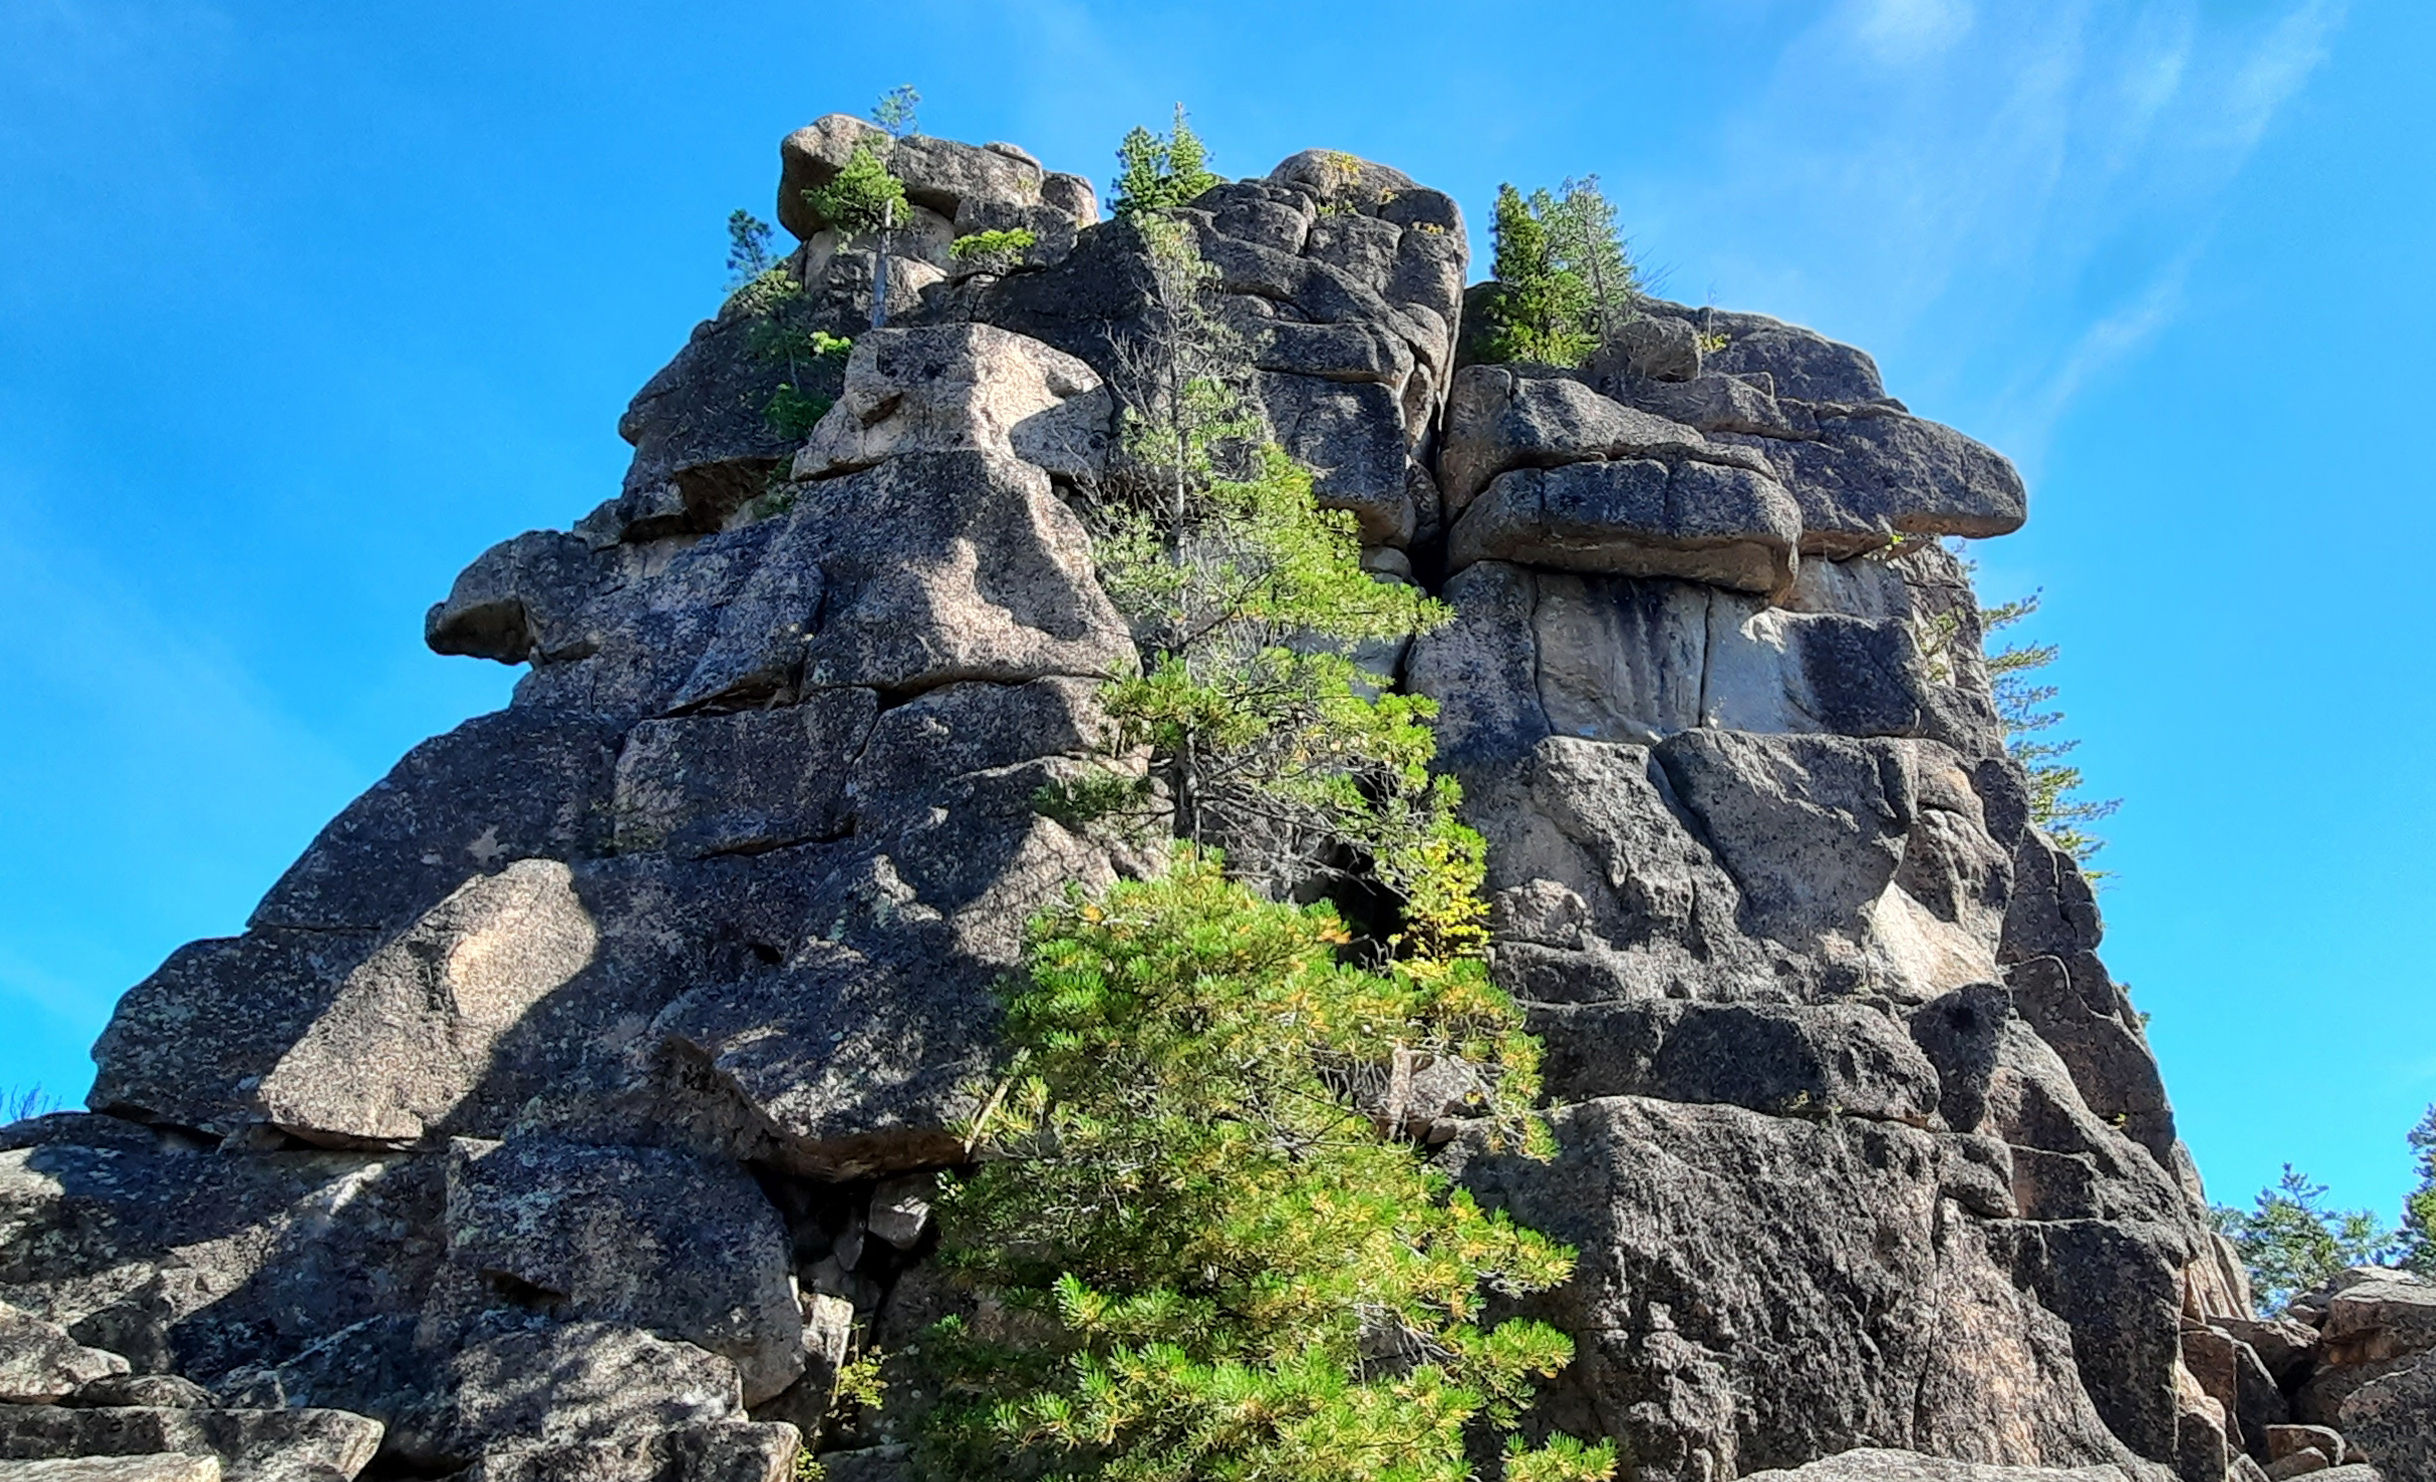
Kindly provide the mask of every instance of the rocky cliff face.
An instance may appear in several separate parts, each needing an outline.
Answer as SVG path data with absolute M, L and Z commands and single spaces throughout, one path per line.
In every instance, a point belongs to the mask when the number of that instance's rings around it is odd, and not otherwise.
M 992 981 L 1016 962 L 1023 920 L 1059 892 L 1148 866 L 1032 812 L 1034 792 L 1086 764 L 1098 679 L 1135 661 L 1067 498 L 1106 455 L 1112 349 L 1141 305 L 1142 255 L 1128 227 L 1097 222 L 1090 187 L 1008 145 L 888 144 L 918 217 L 888 275 L 898 328 L 860 334 L 829 414 L 805 441 L 778 438 L 760 415 L 784 368 L 756 354 L 741 311 L 705 323 L 621 421 L 636 456 L 622 490 L 567 531 L 518 534 L 477 558 L 428 620 L 433 649 L 529 666 L 510 707 L 424 743 L 328 826 L 233 939 L 191 943 L 128 994 L 98 1046 L 93 1112 L 21 1122 L 0 1137 L 0 1400 L 0 1456 L 215 1456 L 230 1475 L 779 1478 L 803 1437 L 852 1477 L 891 1467 L 890 1416 L 821 1426 L 829 1378 L 853 1341 L 897 1352 L 959 1299 L 932 1272 L 924 1175 L 962 1157 L 949 1126 L 994 1050 Z M 1545 1164 L 1488 1152 L 1449 1107 L 1423 1110 L 1426 1137 L 1471 1188 L 1581 1249 L 1575 1279 L 1530 1305 L 1578 1338 L 1580 1357 L 1540 1406 L 1544 1424 L 1615 1437 L 1646 1482 L 1706 1482 L 1816 1462 L 1960 1478 L 1977 1462 L 2216 1482 L 2303 1448 L 2271 1439 L 2316 1371 L 2279 1350 L 2215 1238 L 2138 1019 L 2101 962 L 2098 908 L 2073 861 L 2035 828 L 1993 717 L 1969 580 L 1934 537 L 2002 535 L 2025 518 L 2024 486 L 2002 456 L 1903 409 L 1864 353 L 1768 318 L 1657 305 L 1579 374 L 1457 363 L 1467 262 L 1456 204 L 1389 169 L 1313 151 L 1187 210 L 1256 359 L 1261 403 L 1328 503 L 1356 512 L 1376 572 L 1432 586 L 1457 617 L 1381 665 L 1442 705 L 1442 751 L 1491 847 L 1497 970 L 1546 1040 L 1561 1155 Z M 800 204 L 869 132 L 831 117 L 785 141 L 780 218 L 804 243 L 788 263 L 824 326 L 851 334 L 867 320 L 873 261 Z M 2401 1324 L 2366 1393 L 2395 1436 L 2429 1333 Z M 954 235 L 1020 225 L 1037 239 L 1014 271 L 970 272 L 946 251 Z M 2422 1441 L 2369 1443 L 2398 1482 L 2430 1478 Z

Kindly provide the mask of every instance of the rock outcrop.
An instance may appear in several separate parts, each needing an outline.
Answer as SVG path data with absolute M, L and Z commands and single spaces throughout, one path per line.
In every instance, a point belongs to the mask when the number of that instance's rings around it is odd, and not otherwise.
M 873 244 L 840 237 L 803 198 L 867 145 L 904 179 L 917 218 L 893 245 L 894 328 L 859 333 L 818 427 L 783 437 L 760 414 L 781 376 L 732 302 L 635 399 L 625 486 L 570 530 L 517 534 L 477 558 L 427 620 L 433 649 L 529 666 L 510 706 L 420 745 L 319 835 L 235 938 L 189 944 L 126 996 L 99 1044 L 91 1108 L 0 1132 L 0 1451 L 66 1477 L 781 1478 L 806 1443 L 842 1478 L 902 1474 L 896 1415 L 831 1415 L 829 1383 L 859 1347 L 899 1353 L 960 1300 L 932 1265 L 928 1174 L 966 1156 L 953 1129 L 996 1057 L 994 988 L 1042 904 L 1151 864 L 1033 811 L 1099 744 L 1098 683 L 1137 662 L 1075 512 L 1113 437 L 1118 344 L 1143 305 L 1142 242 L 1020 149 L 883 135 L 833 116 L 786 139 L 779 219 L 803 241 L 786 265 L 819 324 L 855 333 L 870 308 Z M 1634 1479 L 1705 1482 L 1788 1469 L 1813 1482 L 2282 1477 L 2368 1458 L 2396 1482 L 2430 1482 L 2426 1289 L 2363 1276 L 2294 1319 L 2258 1319 L 2205 1210 L 2139 1019 L 2099 958 L 2100 919 L 2075 861 L 2035 827 L 1993 714 L 1970 581 L 1936 537 L 2002 535 L 2026 516 L 2023 483 L 1999 454 L 1904 411 L 1865 354 L 1777 320 L 1653 304 L 1580 372 L 1459 363 L 1468 261 L 1455 203 L 1386 167 L 1315 150 L 1186 207 L 1279 439 L 1357 519 L 1377 571 L 1430 584 L 1455 618 L 1378 667 L 1441 706 L 1441 749 L 1490 848 L 1496 971 L 1547 1043 L 1556 1160 L 1497 1154 L 1457 1119 L 1424 1129 L 1468 1188 L 1581 1250 L 1573 1280 L 1526 1303 L 1580 1346 L 1531 1423 L 1618 1439 Z M 1024 261 L 971 272 L 947 250 L 958 234 L 1032 230 Z

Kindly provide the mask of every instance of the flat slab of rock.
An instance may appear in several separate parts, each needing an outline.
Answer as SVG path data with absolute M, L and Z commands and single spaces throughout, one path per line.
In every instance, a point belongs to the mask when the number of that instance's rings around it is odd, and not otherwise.
M 217 1455 L 164 1454 L 126 1457 L 102 1456 L 30 1461 L 0 1461 L 0 1482 L 221 1482 L 223 1468 Z
M 217 1456 L 227 1482 L 309 1482 L 333 1473 L 351 1479 L 368 1464 L 379 1447 L 384 1427 L 366 1416 L 331 1410 L 217 1410 L 133 1408 L 74 1409 L 52 1406 L 0 1407 L 0 1460 L 33 1460 L 111 1456 Z
M 797 1428 L 791 1424 L 737 1421 L 683 1426 L 667 1430 L 552 1445 L 509 1445 L 487 1452 L 464 1476 L 467 1482 L 781 1482 L 792 1476 L 801 1441 Z
M 2002 1467 L 1985 1462 L 1959 1462 L 1910 1450 L 1859 1447 L 1806 1465 L 1767 1472 L 1744 1472 L 1744 1482 L 1793 1482 L 1797 1476 L 1800 1482 L 2125 1482 L 2122 1467 Z
M 1802 529 L 1798 508 L 1782 487 L 1764 473 L 1707 463 L 1619 459 L 1578 463 L 1548 470 L 1524 469 L 1500 475 L 1462 515 L 1451 530 L 1448 562 L 1455 570 L 1485 559 L 1509 560 L 1542 567 L 1640 577 L 1674 577 L 1741 591 L 1778 595 L 1791 587 Z
M 2323 1362 L 2339 1366 L 2378 1362 L 2436 1349 L 2436 1283 L 2402 1272 L 2384 1272 L 2350 1286 L 2332 1296 L 2321 1331 Z
M 1858 1448 L 1798 1467 L 1745 1473 L 1743 1482 L 1791 1482 L 1795 1478 L 1802 1482 L 2125 1482 L 2125 1470 L 2111 1465 L 2068 1467 L 1996 1465 L 1955 1460 L 1881 1448 Z
M 0 1301 L 0 1403 L 47 1403 L 62 1399 L 88 1383 L 128 1372 L 128 1361 L 120 1355 L 81 1345 L 62 1327 Z
M 1747 451 L 1716 446 L 1689 426 L 1625 406 L 1575 380 L 1559 375 L 1529 375 L 1503 365 L 1474 365 L 1457 372 L 1450 394 L 1447 427 L 1438 462 L 1439 485 L 1450 516 L 1461 512 L 1500 475 L 1517 469 L 1544 468 L 1616 458 L 1653 458 L 1673 462 L 1697 458 L 1763 472 L 1767 464 Z

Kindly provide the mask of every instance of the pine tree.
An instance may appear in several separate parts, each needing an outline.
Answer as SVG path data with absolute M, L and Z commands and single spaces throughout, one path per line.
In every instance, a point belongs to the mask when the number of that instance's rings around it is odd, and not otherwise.
M 1544 190 L 1527 199 L 1511 184 L 1500 184 L 1493 223 L 1495 289 L 1489 308 L 1493 326 L 1487 342 L 1490 359 L 1567 366 L 1579 365 L 1597 346 L 1597 340 L 1585 327 L 1593 302 L 1588 283 L 1562 260 L 1549 218 L 1559 213 L 1555 201 Z
M 2406 1137 L 2413 1152 L 2419 1181 L 2415 1189 L 2406 1196 L 2400 1233 L 2401 1247 L 2399 1263 L 2414 1271 L 2436 1278 L 2436 1105 L 2431 1105 L 2422 1120 Z
M 1324 876 L 1373 875 L 1401 905 L 1407 934 L 1473 931 L 1475 907 L 1442 880 L 1477 861 L 1478 841 L 1454 822 L 1456 784 L 1431 775 L 1433 701 L 1383 692 L 1350 656 L 1359 643 L 1401 637 L 1445 622 L 1447 610 L 1410 585 L 1377 581 L 1364 571 L 1352 515 L 1318 508 L 1310 475 L 1273 444 L 1251 393 L 1250 350 L 1217 314 L 1215 274 L 1199 257 L 1190 225 L 1155 211 L 1130 218 L 1143 246 L 1145 302 L 1136 330 L 1118 348 L 1112 386 L 1121 404 L 1119 457 L 1088 508 L 1100 581 L 1134 628 L 1144 672 L 1111 685 L 1104 696 L 1120 754 L 1148 747 L 1152 777 L 1133 785 L 1108 776 L 1045 801 L 1060 816 L 1154 818 L 1181 839 L 1224 847 L 1236 875 L 1281 892 Z
M 1073 902 L 1035 922 L 1027 983 L 1010 999 L 1005 1032 L 1016 1066 L 967 1131 L 979 1166 L 943 1193 L 943 1261 L 997 1303 L 990 1322 L 942 1324 L 922 1345 L 944 1384 L 920 1456 L 936 1477 L 1293 1478 L 1451 1482 L 1468 1477 L 1466 1433 L 1478 1424 L 1510 1433 L 1532 1385 L 1569 1361 L 1571 1341 L 1539 1321 L 1483 1322 L 1484 1295 L 1542 1290 L 1568 1275 L 1573 1254 L 1474 1203 L 1345 1092 L 1384 1062 L 1455 1056 L 1476 1069 L 1478 1112 L 1520 1137 L 1536 1086 L 1536 1048 L 1476 957 L 1359 968 L 1341 960 L 1349 935 L 1330 909 L 1266 902 L 1188 849 L 1167 876 Z M 1504 1474 L 1521 1482 L 1595 1482 L 1612 1474 L 1615 1452 L 1559 1437 L 1535 1451 L 1513 1445 Z
M 2330 1211 L 2321 1203 L 2327 1191 L 2287 1164 L 2277 1186 L 2259 1192 L 2252 1212 L 2218 1205 L 2212 1211 L 2218 1230 L 2227 1237 L 2248 1269 L 2262 1310 L 2278 1311 L 2294 1297 L 2351 1265 L 2373 1263 L 2393 1253 L 2395 1233 L 2384 1229 L 2370 1211 Z
M 1131 217 L 1186 205 L 1224 180 L 1207 169 L 1206 147 L 1189 126 L 1183 104 L 1175 104 L 1172 131 L 1162 137 L 1139 125 L 1127 133 L 1116 152 L 1121 166 L 1111 207 L 1118 217 Z
M 772 263 L 768 248 L 773 228 L 740 207 L 728 217 L 729 248 L 727 262 L 731 290 L 757 279 L 770 270 Z
M 918 133 L 917 109 L 922 97 L 911 84 L 903 84 L 883 94 L 872 110 L 872 119 L 893 139 L 900 139 Z
M 1997 714 L 2005 731 L 2007 751 L 2024 770 L 2030 784 L 2029 817 L 2075 858 L 2094 880 L 2106 873 L 2087 868 L 2107 842 L 2085 827 L 2119 811 L 2121 799 L 2093 800 L 2077 796 L 2086 781 L 2080 768 L 2061 761 L 2081 744 L 2076 739 L 2057 741 L 2037 739 L 2064 721 L 2061 710 L 2046 709 L 2059 693 L 2055 685 L 2036 683 L 2035 676 L 2059 657 L 2060 649 L 2054 644 L 2015 644 L 1987 656 Z M 1984 633 L 1991 636 L 2036 613 L 2042 597 L 2035 594 L 1979 612 Z
M 1585 327 L 1598 345 L 1605 343 L 1635 313 L 1641 293 L 1638 269 L 1631 260 L 1617 224 L 1616 211 L 1600 189 L 1598 176 L 1564 180 L 1558 198 L 1537 208 L 1546 224 L 1553 258 L 1582 281 L 1587 308 Z
M 877 148 L 867 144 L 857 147 L 827 186 L 803 192 L 806 202 L 841 235 L 849 238 L 869 234 L 875 236 L 872 328 L 886 325 L 888 287 L 887 258 L 893 228 L 908 209 L 903 184 L 890 172 Z

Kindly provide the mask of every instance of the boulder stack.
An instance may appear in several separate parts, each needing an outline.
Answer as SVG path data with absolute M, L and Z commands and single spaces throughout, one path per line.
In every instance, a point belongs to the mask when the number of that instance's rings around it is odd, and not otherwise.
M 965 1158 L 954 1128 L 997 1058 L 995 983 L 1016 965 L 1030 914 L 1158 862 L 1035 813 L 1035 795 L 1089 766 L 1103 730 L 1096 687 L 1137 662 L 1076 512 L 1108 454 L 1124 336 L 1143 308 L 1143 242 L 1019 148 L 886 136 L 833 116 L 786 139 L 779 219 L 803 241 L 784 268 L 831 331 L 856 337 L 832 410 L 803 438 L 761 416 L 781 374 L 733 302 L 642 389 L 621 425 L 636 453 L 622 489 L 568 530 L 517 534 L 476 558 L 427 620 L 432 648 L 527 667 L 510 706 L 421 744 L 323 831 L 233 938 L 189 944 L 126 995 L 99 1044 L 91 1109 L 0 1131 L 0 1475 L 161 1482 L 350 1476 L 778 1481 L 806 1445 L 841 1479 L 901 1476 L 922 1329 L 968 1302 L 935 1267 L 930 1175 Z M 2395 1482 L 2436 1482 L 2428 1457 L 2436 1300 L 2390 1274 L 2356 1273 L 2283 1318 L 2258 1318 L 2206 1208 L 2136 1012 L 2104 968 L 2097 906 L 2073 858 L 2036 828 L 1994 715 L 1969 577 L 1937 537 L 2002 535 L 2026 517 L 2024 485 L 2003 457 L 1889 399 L 1868 356 L 1778 320 L 1653 303 L 1580 372 L 1460 363 L 1468 257 L 1455 203 L 1380 164 L 1314 150 L 1185 207 L 1278 438 L 1359 521 L 1373 570 L 1431 586 L 1455 617 L 1377 667 L 1441 707 L 1441 751 L 1490 847 L 1497 973 L 1545 1040 L 1557 1158 L 1492 1152 L 1451 1096 L 1414 1126 L 1474 1193 L 1580 1249 L 1573 1280 L 1526 1303 L 1579 1345 L 1531 1423 L 1618 1439 L 1633 1479 L 1708 1482 L 1783 1470 L 1826 1482 L 2254 1481 L 2371 1462 Z M 802 196 L 868 145 L 904 180 L 917 218 L 893 246 L 894 328 L 866 331 L 873 245 L 839 237 Z M 839 1368 L 876 1350 L 892 1379 L 877 1415 L 831 1406 Z M 947 249 L 959 234 L 1031 230 L 1023 260 L 969 272 Z

